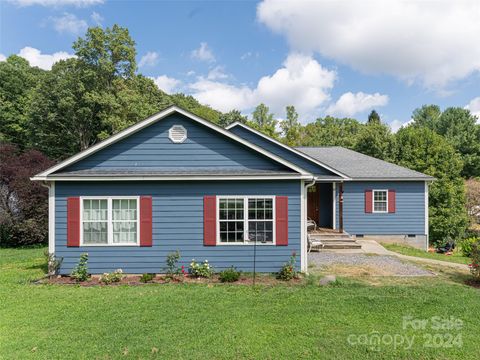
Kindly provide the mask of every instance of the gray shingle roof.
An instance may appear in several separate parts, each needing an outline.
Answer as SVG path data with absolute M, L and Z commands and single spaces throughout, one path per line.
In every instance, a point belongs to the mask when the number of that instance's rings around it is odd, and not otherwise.
M 372 179 L 399 180 L 397 179 L 417 180 L 433 180 L 434 178 L 416 171 L 403 167 L 375 158 L 338 146 L 331 147 L 297 147 L 296 149 L 310 156 L 343 173 L 355 180 Z

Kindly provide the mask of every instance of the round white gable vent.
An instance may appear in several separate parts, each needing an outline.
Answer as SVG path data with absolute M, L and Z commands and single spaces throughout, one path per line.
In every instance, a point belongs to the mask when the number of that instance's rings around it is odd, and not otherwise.
M 169 138 L 172 142 L 176 143 L 180 143 L 184 142 L 187 138 L 187 130 L 181 125 L 173 125 L 169 130 Z

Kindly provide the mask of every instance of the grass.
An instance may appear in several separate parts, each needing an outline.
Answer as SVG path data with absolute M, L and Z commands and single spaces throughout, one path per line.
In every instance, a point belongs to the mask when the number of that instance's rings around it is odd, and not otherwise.
M 437 253 L 426 252 L 426 251 L 414 248 L 409 246 L 397 244 L 392 244 L 382 243 L 382 246 L 391 251 L 406 255 L 437 260 L 456 263 L 463 264 L 468 264 L 472 261 L 467 257 L 463 256 L 460 252 L 455 250 L 452 255 L 448 255 Z
M 44 276 L 43 249 L 0 249 L 0 359 L 191 359 L 198 358 L 221 359 L 228 358 L 267 359 L 318 358 L 381 359 L 477 359 L 480 351 L 480 290 L 463 285 L 466 274 L 456 273 L 442 274 L 434 278 L 378 278 L 373 285 L 364 279 L 344 278 L 329 286 L 319 287 L 316 276 L 310 276 L 304 285 L 258 286 L 174 284 L 162 285 L 88 287 L 57 285 L 35 285 L 31 281 Z M 434 316 L 445 318 L 453 317 L 464 321 L 460 330 L 428 330 L 402 329 L 403 316 L 411 316 L 416 319 L 430 319 Z M 411 349 L 404 345 L 382 344 L 378 347 L 356 342 L 361 334 L 369 337 L 373 334 L 407 336 L 414 339 Z M 441 334 L 441 339 L 448 340 L 448 334 L 461 337 L 462 343 L 449 347 L 425 347 L 425 334 Z

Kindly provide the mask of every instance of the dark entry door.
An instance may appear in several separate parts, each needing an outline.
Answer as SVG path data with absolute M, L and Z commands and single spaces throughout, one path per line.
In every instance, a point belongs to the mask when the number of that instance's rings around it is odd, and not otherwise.
M 308 188 L 307 199 L 307 216 L 308 218 L 314 220 L 318 225 L 319 217 L 319 197 L 318 188 L 317 184 L 314 185 Z

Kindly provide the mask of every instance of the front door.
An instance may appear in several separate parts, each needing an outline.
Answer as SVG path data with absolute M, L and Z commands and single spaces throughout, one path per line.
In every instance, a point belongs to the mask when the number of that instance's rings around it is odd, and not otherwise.
M 314 220 L 318 225 L 319 217 L 319 195 L 318 191 L 317 184 L 314 185 L 308 188 L 307 199 L 307 216 L 308 218 Z

